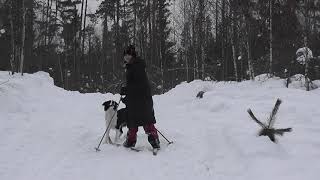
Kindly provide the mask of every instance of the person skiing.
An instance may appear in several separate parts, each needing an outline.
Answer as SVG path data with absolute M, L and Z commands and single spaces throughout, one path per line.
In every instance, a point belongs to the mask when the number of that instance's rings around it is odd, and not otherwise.
M 128 129 L 126 141 L 123 143 L 124 147 L 130 148 L 135 146 L 137 139 L 138 126 L 143 126 L 145 132 L 148 136 L 148 141 L 154 149 L 160 149 L 160 144 L 159 137 L 157 131 L 155 127 L 156 120 L 154 115 L 153 102 L 151 91 L 148 78 L 145 70 L 146 66 L 145 61 L 138 57 L 136 53 L 134 45 L 129 45 L 124 51 L 124 59 L 126 75 L 126 86 L 122 87 L 120 94 L 125 95 L 124 102 L 126 104 L 128 121 L 127 124 Z

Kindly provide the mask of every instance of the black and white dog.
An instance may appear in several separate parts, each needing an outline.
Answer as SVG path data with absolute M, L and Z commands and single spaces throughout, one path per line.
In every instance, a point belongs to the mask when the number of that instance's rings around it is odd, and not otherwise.
M 103 103 L 105 113 L 106 131 L 105 143 L 118 143 L 119 140 L 121 135 L 123 134 L 122 127 L 126 126 L 127 122 L 127 112 L 126 108 L 123 108 L 119 110 L 117 110 L 119 105 L 118 103 L 112 100 L 110 100 Z M 110 130 L 113 129 L 117 132 L 116 133 L 114 142 L 111 141 L 110 134 Z

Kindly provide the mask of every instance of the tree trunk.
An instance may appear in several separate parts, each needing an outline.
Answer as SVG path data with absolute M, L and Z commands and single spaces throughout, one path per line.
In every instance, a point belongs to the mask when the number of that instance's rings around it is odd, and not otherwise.
M 84 1 L 86 0 L 81 0 L 81 11 L 80 20 L 81 24 L 80 22 L 81 26 L 80 29 L 82 29 L 83 15 Z M 81 30 L 79 37 L 79 42 L 81 42 L 82 34 L 83 33 Z
M 63 72 L 61 62 L 61 58 L 59 54 L 58 56 L 58 64 L 60 72 L 61 82 L 61 83 L 63 87 L 64 89 L 65 87 L 65 86 L 63 78 Z
M 198 41 L 199 48 L 199 58 L 201 63 L 201 77 L 203 81 L 204 79 L 204 63 L 205 55 L 204 50 L 205 40 L 204 33 L 205 35 L 204 28 L 204 23 L 205 19 L 204 14 L 205 7 L 204 6 L 204 0 L 199 0 L 199 32 L 199 43 Z M 198 67 L 199 68 L 200 70 L 200 67 Z
M 152 29 L 152 25 L 151 16 L 152 18 L 151 9 L 152 11 L 151 6 L 151 0 L 149 0 L 147 1 L 148 5 L 148 18 L 149 34 L 149 47 L 152 47 L 153 43 L 152 45 L 153 41 Z M 149 58 L 150 64 L 151 67 L 153 64 L 152 52 L 152 48 L 149 48 L 148 54 L 150 59 Z
M 15 57 L 16 51 L 15 42 L 14 37 L 15 39 L 14 32 L 13 15 L 12 11 L 13 5 L 13 1 L 11 1 L 11 7 L 9 7 L 10 21 L 11 38 L 11 46 L 12 50 L 10 59 L 11 71 L 13 75 L 15 71 L 16 55 Z
M 195 8 L 196 8 L 192 2 L 190 2 L 189 5 L 191 16 L 191 32 L 192 30 L 191 39 L 191 43 L 190 47 L 192 48 L 191 53 L 192 53 L 191 58 L 193 62 L 192 61 L 193 69 L 193 80 L 198 78 L 197 74 L 198 66 L 197 68 L 198 61 L 196 53 L 197 52 L 196 49 L 196 31 L 195 27 L 196 25 L 195 20 L 196 22 L 195 15 Z
M 56 7 L 55 11 L 56 9 L 55 14 L 55 18 L 57 21 L 58 15 L 58 10 L 59 4 L 59 0 L 56 0 Z M 56 21 L 56 23 L 57 23 L 57 22 Z
M 74 66 L 73 75 L 74 79 L 73 77 L 74 82 L 71 83 L 74 83 L 70 85 L 71 88 L 73 84 L 74 86 L 74 90 L 76 90 L 79 86 L 79 79 L 78 75 L 77 71 L 78 73 L 79 62 L 77 62 L 77 42 L 78 44 L 77 37 L 77 33 L 78 29 L 76 19 L 77 15 L 77 11 L 75 11 L 74 16 L 75 18 L 72 20 L 74 21 L 73 30 L 74 34 L 73 35 L 73 56 Z M 76 8 L 76 7 L 77 6 L 73 7 Z
M 133 40 L 133 44 L 136 44 L 137 34 L 137 29 L 136 31 L 137 27 L 137 6 L 136 8 L 137 2 L 136 1 L 138 0 L 134 0 L 133 8 L 134 16 L 134 30 L 133 28 L 134 32 L 134 36 L 133 34 L 134 39 Z
M 188 51 L 189 45 L 189 39 L 188 41 L 186 40 L 187 41 L 185 47 L 184 46 L 184 51 L 182 53 L 182 57 L 185 63 L 186 77 L 186 81 L 189 82 L 189 69 L 188 56 L 187 56 L 189 49 Z M 187 12 L 187 6 L 185 1 L 183 1 L 183 23 L 185 26 L 187 17 L 186 10 Z M 189 25 L 188 27 L 186 34 L 189 34 Z
M 85 10 L 84 15 L 83 19 L 84 17 L 83 28 L 82 33 L 81 32 L 79 33 L 83 35 L 82 36 L 80 35 L 80 40 L 81 42 L 81 38 L 82 38 L 82 42 L 81 55 L 80 61 L 78 63 L 77 73 L 79 84 L 79 89 L 82 83 L 81 72 L 81 64 L 83 63 L 84 59 L 84 48 L 86 33 L 86 26 L 87 10 L 88 3 L 87 1 L 89 0 L 86 0 L 85 5 Z M 82 18 L 81 20 L 81 25 L 82 23 Z
M 121 54 L 120 46 L 121 46 L 119 41 L 120 41 L 120 15 L 121 17 L 120 10 L 120 1 L 117 1 L 116 18 L 117 16 L 116 24 L 117 22 L 116 27 L 116 40 L 115 44 L 116 48 L 116 57 L 115 55 L 116 59 L 116 62 L 119 62 Z M 120 63 L 116 63 L 117 67 L 116 65 L 116 72 L 119 73 L 121 68 Z
M 226 1 L 222 0 L 221 21 L 222 26 L 220 30 L 221 30 L 222 37 L 221 42 L 222 42 L 221 47 L 221 52 L 222 66 L 222 70 L 223 68 L 222 73 L 223 73 L 222 75 L 222 79 L 225 80 L 226 80 L 226 67 L 225 50 L 225 42 L 226 30 L 224 29 L 226 29 L 225 25 L 226 27 L 225 20 L 225 2 Z
M 33 51 L 34 39 L 34 23 L 35 19 L 34 14 L 34 0 L 25 0 L 25 11 L 26 9 L 25 16 L 25 41 L 24 58 L 24 62 L 26 62 L 24 66 L 24 72 L 30 72 L 30 71 L 34 72 L 36 70 L 32 68 L 36 66 L 36 64 Z
M 240 69 L 240 75 L 241 81 L 244 79 L 243 74 L 244 64 L 243 60 L 244 54 L 243 49 L 244 45 L 243 41 L 240 41 L 241 46 L 239 47 L 240 49 L 240 58 L 241 56 L 240 61 L 241 61 L 240 64 L 241 62 Z
M 112 53 L 112 71 L 111 71 L 114 75 L 115 71 L 115 63 L 116 53 L 117 53 L 116 50 L 117 45 L 114 46 L 116 47 L 112 47 L 115 49 L 115 53 L 113 50 Z M 113 24 L 116 25 L 116 18 L 114 15 Z M 117 38 L 117 29 L 115 33 L 115 35 L 116 33 L 115 38 Z
M 103 53 L 102 61 L 105 62 L 106 62 L 106 69 L 107 67 L 106 71 L 109 72 L 110 72 L 110 63 L 108 63 L 107 58 L 108 52 L 107 54 L 108 50 L 108 16 L 106 15 L 104 15 L 103 29 L 102 40 L 102 55 Z
M 232 46 L 232 50 L 233 60 L 234 70 L 235 80 L 238 81 L 239 81 L 238 75 L 237 60 L 236 54 L 235 41 L 234 37 L 233 36 L 231 42 Z M 235 36 L 235 34 L 232 35 Z M 235 33 L 234 31 L 233 33 Z
M 50 3 L 49 8 L 50 6 L 49 10 L 48 25 L 48 44 L 49 46 L 52 42 L 53 37 L 54 39 L 54 35 L 50 36 L 49 32 L 50 30 L 50 24 L 51 20 L 52 8 L 53 0 L 50 0 Z
M 273 46 L 272 48 L 273 40 L 273 35 L 272 35 L 273 33 L 272 22 L 273 24 L 272 20 L 273 14 L 272 9 L 273 11 L 273 0 L 270 0 L 270 16 L 269 14 L 270 18 L 270 35 L 269 33 L 270 39 L 269 43 L 270 51 L 270 55 L 269 70 L 269 75 L 272 76 L 273 70 L 272 66 L 273 64 Z
M 235 24 L 235 17 L 236 19 L 235 12 L 236 8 L 232 5 L 231 11 L 232 11 L 231 13 L 232 17 L 231 24 L 232 32 L 231 41 L 233 60 L 234 70 L 235 80 L 238 81 L 239 81 L 238 72 L 237 60 L 236 51 L 236 46 L 235 48 L 236 40 L 236 34 L 237 28 Z
M 305 64 L 305 82 L 306 90 L 308 91 L 310 90 L 309 73 L 309 64 L 308 43 L 309 28 L 310 24 L 309 17 L 309 2 L 308 0 L 304 0 L 305 6 L 305 21 L 306 25 L 305 30 L 304 44 L 306 53 Z
M 85 35 L 86 35 L 85 31 L 86 27 L 86 23 L 87 9 L 87 1 L 89 0 L 86 0 L 85 7 L 84 20 L 83 24 L 82 37 L 82 49 L 81 52 L 83 57 L 84 53 L 84 49 Z
M 157 5 L 157 1 L 152 1 L 152 33 L 151 37 L 152 35 L 151 50 L 151 58 L 153 62 L 153 64 L 158 65 L 157 50 L 157 44 L 156 42 L 157 38 L 157 34 L 156 30 L 157 32 L 156 23 L 156 14 L 157 8 L 156 10 Z
M 215 3 L 215 45 L 213 51 L 215 52 L 217 48 L 218 40 L 218 30 L 219 32 L 218 23 L 219 12 L 218 9 L 218 0 L 216 0 Z M 215 61 L 217 65 L 218 62 L 218 54 L 215 55 Z M 221 67 L 221 63 L 220 62 L 220 67 L 218 65 L 218 68 L 222 68 Z M 219 78 L 220 74 L 216 73 Z
M 250 39 L 249 37 L 250 31 L 248 32 L 247 43 L 247 50 L 248 64 L 249 72 L 249 76 L 251 80 L 254 80 L 254 73 L 252 60 L 251 55 Z
M 55 13 L 54 11 L 55 15 L 54 19 L 56 20 L 54 22 L 57 26 L 58 22 L 58 14 L 59 4 L 59 0 L 56 0 L 55 5 Z M 50 37 L 49 41 L 50 45 L 54 37 L 54 35 Z
M 24 61 L 24 57 L 25 41 L 25 18 L 26 12 L 25 8 L 24 1 L 22 1 L 22 32 L 21 47 L 21 52 L 20 56 L 21 54 L 20 61 L 20 72 L 22 76 L 23 74 L 23 69 Z
M 50 4 L 50 0 L 47 0 L 47 8 L 46 17 L 45 30 L 45 34 L 44 38 L 45 38 L 44 44 L 46 47 L 47 43 L 48 35 L 49 19 L 49 12 Z
M 218 0 L 216 0 L 216 2 L 215 7 L 216 5 L 215 9 L 216 7 L 215 11 L 216 9 L 215 16 L 215 43 L 217 43 L 218 31 L 218 18 L 219 14 L 218 7 Z

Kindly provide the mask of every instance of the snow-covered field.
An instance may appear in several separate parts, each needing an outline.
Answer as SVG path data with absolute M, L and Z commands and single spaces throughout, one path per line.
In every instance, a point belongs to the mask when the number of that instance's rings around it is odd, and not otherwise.
M 141 152 L 134 152 L 126 149 L 105 144 L 101 145 L 101 152 L 95 152 L 94 148 L 98 143 L 105 127 L 102 103 L 106 100 L 113 99 L 118 100 L 119 95 L 105 94 L 81 94 L 77 92 L 66 91 L 53 85 L 53 80 L 45 73 L 26 74 L 22 77 L 18 75 L 10 77 L 7 72 L 0 72 L 0 179 L 5 180 L 111 180 L 133 179 L 148 180 L 153 179 L 198 180 L 268 180 L 272 179 L 291 180 L 318 180 L 320 166 L 320 89 L 308 92 L 293 88 L 286 89 L 282 79 L 274 79 L 236 83 L 194 81 L 190 83 L 183 83 L 165 94 L 154 97 L 156 116 L 158 121 L 157 126 L 168 138 L 173 140 L 174 144 L 167 146 L 165 140 L 161 139 L 162 149 L 156 157 L 147 150 L 150 146 L 142 129 L 139 131 L 137 147 L 146 149 Z M 277 98 L 281 98 L 283 102 L 280 107 L 275 126 L 281 128 L 292 127 L 294 131 L 279 138 L 279 144 L 274 144 L 265 137 L 257 137 L 258 126 L 250 118 L 246 111 L 250 107 L 257 117 L 264 121 L 269 115 Z M 203 99 L 196 99 L 196 94 L 201 90 L 206 91 Z M 9 78 L 9 82 L 1 84 Z

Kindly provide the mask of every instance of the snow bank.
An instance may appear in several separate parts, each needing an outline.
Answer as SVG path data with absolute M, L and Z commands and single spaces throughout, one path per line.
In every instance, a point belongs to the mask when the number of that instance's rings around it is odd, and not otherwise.
M 147 150 L 150 146 L 141 128 L 138 135 L 137 147 L 145 150 L 138 153 L 105 144 L 101 146 L 101 152 L 97 153 L 94 150 L 105 128 L 102 103 L 106 100 L 111 99 L 118 100 L 119 95 L 105 94 L 81 94 L 77 92 L 66 91 L 53 85 L 53 81 L 47 73 L 26 74 L 22 77 L 18 75 L 10 77 L 7 72 L 0 72 L 0 175 L 0 179 L 64 180 L 71 179 L 82 180 L 93 179 L 97 180 L 114 179 L 161 179 L 210 180 L 214 179 L 225 180 L 233 179 L 242 180 L 254 179 L 265 180 L 273 179 L 292 180 L 317 180 L 320 167 L 319 159 L 320 155 L 320 118 L 320 89 L 308 92 L 298 89 L 284 87 L 284 80 L 277 78 L 267 78 L 263 75 L 256 78 L 256 81 L 234 82 L 222 82 L 194 81 L 190 83 L 182 83 L 165 94 L 154 96 L 154 105 L 158 129 L 175 143 L 167 147 L 165 140 L 161 138 L 162 151 L 155 157 Z M 292 127 L 294 131 L 279 138 L 279 144 L 273 144 L 265 137 L 256 137 L 259 127 L 250 118 L 246 111 L 249 107 L 261 121 L 265 121 L 273 107 L 277 98 L 283 99 L 283 103 L 280 107 L 275 126 L 281 128 Z M 200 91 L 205 91 L 204 99 L 197 99 L 196 94 Z M 9 82 L 1 84 L 9 78 Z

